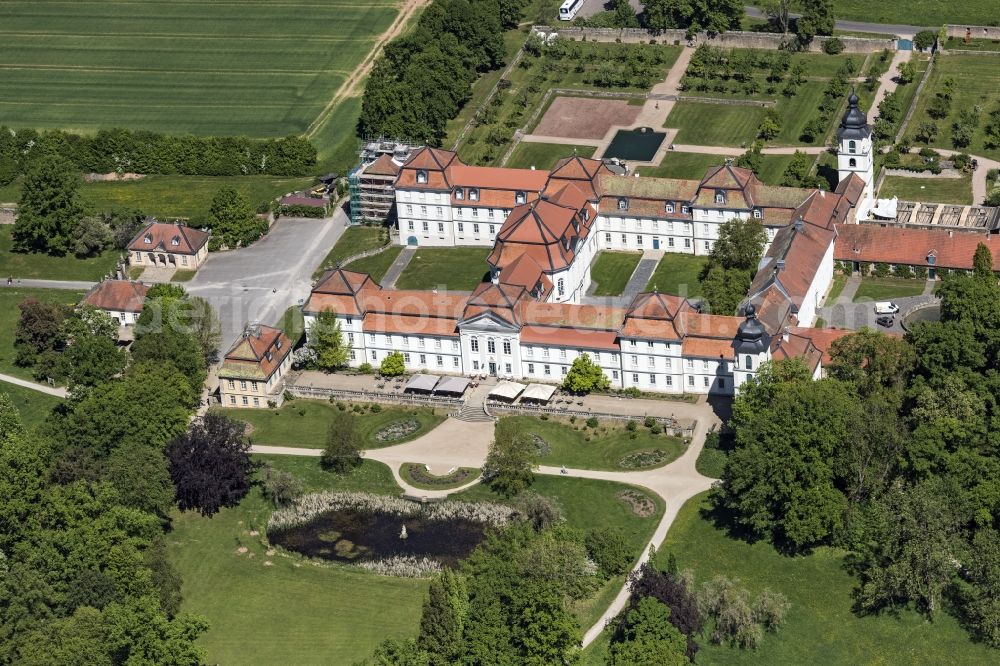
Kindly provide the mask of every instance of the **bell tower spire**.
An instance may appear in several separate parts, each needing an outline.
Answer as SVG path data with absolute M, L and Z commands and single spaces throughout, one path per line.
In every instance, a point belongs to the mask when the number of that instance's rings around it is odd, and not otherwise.
M 862 196 L 858 203 L 857 219 L 866 219 L 873 204 L 874 193 L 872 127 L 868 124 L 866 113 L 858 106 L 859 98 L 852 89 L 848 101 L 848 107 L 838 129 L 838 174 L 840 183 L 855 173 L 865 183 Z

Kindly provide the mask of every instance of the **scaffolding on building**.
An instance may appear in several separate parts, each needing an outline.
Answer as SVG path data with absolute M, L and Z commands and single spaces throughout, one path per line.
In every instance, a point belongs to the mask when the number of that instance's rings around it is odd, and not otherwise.
M 362 139 L 359 146 L 359 163 L 349 172 L 348 180 L 351 216 L 351 223 L 355 225 L 392 222 L 395 212 L 395 197 L 394 184 L 400 168 L 419 145 L 410 141 L 380 137 L 372 139 Z

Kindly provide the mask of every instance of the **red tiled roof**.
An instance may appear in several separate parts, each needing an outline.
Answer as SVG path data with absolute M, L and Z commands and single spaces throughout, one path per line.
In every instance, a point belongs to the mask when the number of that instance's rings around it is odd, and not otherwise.
M 539 170 L 493 167 L 472 166 L 459 163 L 455 163 L 449 168 L 450 178 L 453 185 L 459 187 L 476 187 L 488 189 L 514 190 L 537 193 L 543 188 L 548 178 L 548 173 Z
M 868 224 L 845 224 L 837 226 L 838 236 L 834 251 L 834 258 L 843 261 L 878 262 L 970 270 L 973 266 L 973 257 L 978 243 L 986 244 L 993 253 L 994 271 L 1000 271 L 1000 238 L 995 244 L 992 240 L 994 236 L 971 232 L 899 227 L 885 227 Z M 934 258 L 932 265 L 927 258 L 933 254 Z
M 625 310 L 621 308 L 606 307 L 587 305 L 577 305 L 566 303 L 544 303 L 533 301 L 521 301 L 519 311 L 519 316 L 526 325 L 537 325 L 576 328 L 601 329 L 611 331 L 616 330 L 624 318 Z
M 103 310 L 123 312 L 142 312 L 148 287 L 141 283 L 122 280 L 105 280 L 92 288 L 83 299 L 82 303 Z
M 195 255 L 208 241 L 210 235 L 206 232 L 176 223 L 164 223 L 152 221 L 143 228 L 131 241 L 128 246 L 129 251 L 163 251 L 180 254 Z
M 367 313 L 363 321 L 363 331 L 368 332 L 374 332 L 407 335 L 423 335 L 445 337 L 458 337 L 457 320 L 452 318 L 444 318 L 424 316 L 416 316 L 396 314 Z
M 327 271 L 323 274 L 313 289 L 313 293 L 321 293 L 347 295 L 353 295 L 365 289 L 376 289 L 380 288 L 370 277 L 367 273 L 346 270 L 338 267 Z
M 684 356 L 693 356 L 707 358 L 720 358 L 729 359 L 734 357 L 734 351 L 732 345 L 732 339 L 719 339 L 690 337 L 683 340 L 682 347 L 682 352 Z
M 814 373 L 822 360 L 823 354 L 812 342 L 809 338 L 794 334 L 789 334 L 787 341 L 779 334 L 772 339 L 771 349 L 772 359 L 779 360 L 790 358 L 801 358 Z
M 488 311 L 505 321 L 513 325 L 519 325 L 520 321 L 517 312 L 517 305 L 526 292 L 524 287 L 512 284 L 496 284 L 488 282 L 479 285 L 470 297 L 463 313 L 463 319 L 468 320 Z
M 230 376 L 262 379 L 266 381 L 280 365 L 284 359 L 291 351 L 292 343 L 281 329 L 260 325 L 256 331 L 247 330 L 226 355 L 219 372 L 220 377 Z
M 822 359 L 823 363 L 827 364 L 831 362 L 829 351 L 834 341 L 851 334 L 856 332 L 848 329 L 792 327 L 789 329 L 791 334 L 809 339 L 816 348 L 822 352 Z
M 617 333 L 613 331 L 580 329 L 572 328 L 528 325 L 522 328 L 520 334 L 520 342 L 527 344 L 534 344 L 618 351 L 620 350 L 617 340 Z

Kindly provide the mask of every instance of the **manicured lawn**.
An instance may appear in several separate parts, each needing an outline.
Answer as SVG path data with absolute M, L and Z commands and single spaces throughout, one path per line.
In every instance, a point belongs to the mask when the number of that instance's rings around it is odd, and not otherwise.
M 785 171 L 793 159 L 794 155 L 762 155 L 762 162 L 761 171 L 757 177 L 763 182 L 770 185 L 780 185 Z
M 511 168 L 529 168 L 533 166 L 540 170 L 550 170 L 558 160 L 576 154 L 582 157 L 592 157 L 596 147 L 579 145 L 538 143 L 522 141 L 513 152 L 506 165 Z
M 941 611 L 932 623 L 913 612 L 901 609 L 896 616 L 859 617 L 852 613 L 854 580 L 844 568 L 844 551 L 821 547 L 810 555 L 790 557 L 779 554 L 769 543 L 763 541 L 752 544 L 732 538 L 700 514 L 706 495 L 700 495 L 687 502 L 681 509 L 659 553 L 658 564 L 665 567 L 667 554 L 672 553 L 681 569 L 691 569 L 699 582 L 720 574 L 740 578 L 754 595 L 766 587 L 785 595 L 791 604 L 785 624 L 774 634 L 767 633 L 757 651 L 743 651 L 725 646 L 713 646 L 706 637 L 699 640 L 698 664 L 763 664 L 786 665 L 813 664 L 849 665 L 860 664 L 977 664 L 996 663 L 996 652 L 971 642 L 953 618 Z
M 963 37 L 948 37 L 944 45 L 945 50 L 995 51 L 1000 51 L 1000 40 L 994 39 L 971 39 L 967 42 Z
M 116 250 L 109 250 L 94 258 L 79 259 L 72 255 L 57 257 L 39 253 L 16 253 L 12 251 L 12 235 L 13 225 L 1 225 L 0 230 L 0 275 L 5 286 L 7 277 L 26 279 L 46 279 L 80 281 L 99 281 L 114 269 L 121 252 Z
M 16 367 L 13 362 L 15 355 L 14 340 L 17 323 L 20 317 L 19 303 L 28 298 L 74 306 L 82 299 L 84 292 L 80 291 L 48 289 L 41 289 L 1 286 L 0 291 L 0 372 L 31 380 L 32 376 L 30 368 Z
M 454 248 L 422 248 L 417 250 L 408 266 L 402 273 L 396 284 L 396 288 L 425 290 L 437 288 L 458 291 L 470 291 L 483 281 L 488 271 L 486 259 L 490 252 L 490 248 L 474 247 L 456 247 Z
M 973 204 L 971 175 L 955 178 L 890 176 L 885 177 L 879 194 L 879 198 L 890 198 L 896 196 L 905 201 L 945 203 L 958 204 Z
M 293 345 L 299 341 L 304 333 L 304 319 L 301 308 L 298 306 L 294 305 L 289 307 L 275 325 L 283 330 L 293 342 Z
M 643 176 L 688 179 L 695 179 L 699 180 L 704 177 L 709 169 L 724 164 L 725 156 L 698 153 L 678 152 L 668 151 L 659 165 L 654 167 L 639 167 L 638 172 Z
M 952 142 L 952 125 L 958 118 L 960 112 L 978 105 L 981 109 L 980 118 L 969 146 L 960 149 L 971 154 L 1000 159 L 1000 148 L 986 149 L 985 144 L 985 129 L 989 113 L 1000 105 L 1000 55 L 945 53 L 939 56 L 917 103 L 916 111 L 907 128 L 907 133 L 912 135 L 921 122 L 936 122 L 938 133 L 931 146 L 956 149 Z M 927 110 L 937 92 L 941 91 L 943 82 L 949 78 L 954 81 L 952 102 L 949 115 L 942 119 L 934 120 L 928 115 Z
M 701 287 L 698 277 L 707 261 L 707 257 L 684 254 L 667 253 L 660 261 L 646 288 L 649 291 L 657 290 L 662 293 L 691 297 L 701 297 Z
M 417 488 L 429 490 L 446 490 L 466 485 L 481 476 L 479 468 L 460 467 L 448 474 L 435 474 L 425 469 L 423 464 L 417 463 L 404 463 L 399 470 L 399 475 L 409 484 Z
M 360 226 L 351 226 L 343 234 L 314 273 L 314 277 L 319 277 L 324 271 L 335 267 L 351 256 L 381 247 L 384 231 L 382 227 Z
M 354 261 L 344 267 L 350 270 L 359 272 L 368 273 L 374 281 L 380 282 L 403 248 L 397 245 L 392 245 L 382 252 L 377 254 Z
M 883 301 L 897 298 L 921 295 L 925 286 L 925 280 L 890 278 L 864 277 L 852 301 L 856 303 L 872 301 Z
M 756 136 L 758 128 L 766 113 L 766 109 L 759 107 L 681 101 L 676 103 L 663 127 L 679 129 L 674 142 L 680 144 L 741 147 L 750 143 Z
M 403 638 L 416 636 L 427 581 L 377 576 L 343 566 L 316 566 L 301 558 L 278 552 L 268 556 L 263 532 L 272 508 L 255 487 L 241 504 L 207 519 L 193 512 L 174 515 L 172 531 L 167 535 L 169 555 L 182 577 L 183 611 L 204 615 L 211 627 L 199 642 L 208 651 L 208 664 L 351 664 L 368 657 L 381 641 L 389 637 Z M 255 456 L 300 477 L 309 491 L 326 489 L 398 492 L 387 467 L 369 460 L 343 479 L 320 470 L 318 459 L 283 456 Z M 248 552 L 240 554 L 238 548 L 246 547 Z
M 593 293 L 598 296 L 614 296 L 622 294 L 631 276 L 642 257 L 642 253 L 626 252 L 601 251 L 591 267 L 591 276 L 595 285 Z
M 337 405 L 317 400 L 297 399 L 285 402 L 280 409 L 220 409 L 219 411 L 229 417 L 249 423 L 253 427 L 251 438 L 255 444 L 316 448 L 325 447 L 329 421 L 332 413 L 338 409 Z M 408 408 L 382 407 L 378 413 L 366 410 L 361 414 L 352 411 L 353 404 L 343 403 L 358 420 L 357 427 L 366 448 L 379 448 L 409 441 L 424 434 L 447 418 L 443 412 L 422 407 Z M 408 436 L 388 442 L 380 442 L 375 439 L 376 433 L 390 424 L 415 418 L 421 426 Z
M 544 440 L 544 444 L 536 441 L 536 446 L 547 448 L 549 452 L 541 454 L 538 459 L 541 464 L 573 468 L 620 471 L 631 468 L 620 465 L 620 461 L 630 453 L 658 449 L 665 452 L 665 457 L 651 467 L 663 466 L 674 460 L 682 454 L 686 447 L 682 439 L 662 434 L 654 435 L 638 420 L 638 427 L 634 433 L 629 433 L 622 422 L 603 422 L 595 429 L 586 427 L 583 421 L 578 419 L 575 424 L 563 419 L 543 420 L 528 416 L 511 416 L 505 418 L 517 421 L 526 432 Z M 636 439 L 630 439 L 630 434 L 636 434 Z
M 4 382 L 0 382 L 0 394 L 6 394 L 20 414 L 22 422 L 28 427 L 37 427 L 48 420 L 52 411 L 61 401 L 60 399 L 43 393 Z
M 180 269 L 176 270 L 171 278 L 171 282 L 186 282 L 191 280 L 196 274 L 198 270 L 186 270 Z

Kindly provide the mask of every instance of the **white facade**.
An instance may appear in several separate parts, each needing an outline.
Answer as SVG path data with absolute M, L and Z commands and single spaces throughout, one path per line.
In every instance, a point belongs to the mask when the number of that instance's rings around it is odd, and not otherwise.
M 408 189 L 396 188 L 396 194 L 399 237 L 398 241 L 401 245 L 437 247 L 472 246 L 492 247 L 501 226 L 510 213 L 510 209 L 481 206 L 476 205 L 476 201 L 468 199 L 469 193 L 464 190 L 462 202 L 452 202 L 452 191 L 431 191 L 424 189 Z

